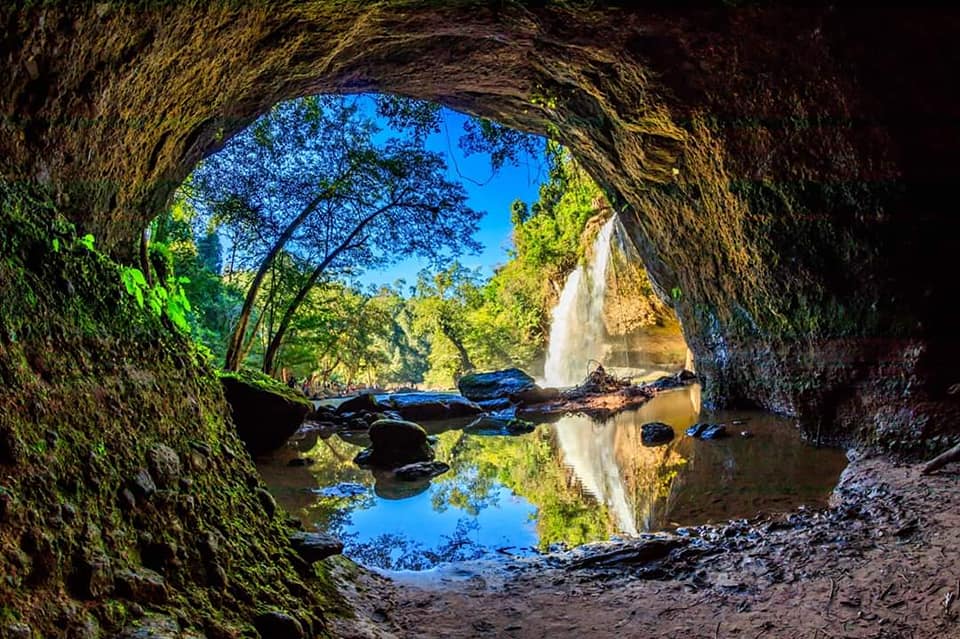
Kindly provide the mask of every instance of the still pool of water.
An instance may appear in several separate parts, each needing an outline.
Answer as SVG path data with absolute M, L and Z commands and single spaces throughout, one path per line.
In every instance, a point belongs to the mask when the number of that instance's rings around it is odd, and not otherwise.
M 351 460 L 366 443 L 364 435 L 333 435 L 322 439 L 314 431 L 257 463 L 264 479 L 277 500 L 306 526 L 337 534 L 345 543 L 345 555 L 369 567 L 390 570 L 425 570 L 447 562 L 508 555 L 520 556 L 607 539 L 786 510 L 802 505 L 823 506 L 847 461 L 841 450 L 813 448 L 803 443 L 790 420 L 758 412 L 701 412 L 698 387 L 664 393 L 637 410 L 626 411 L 600 422 L 584 416 L 568 416 L 538 426 L 533 433 L 515 436 L 485 436 L 463 431 L 463 424 L 425 423 L 424 427 L 437 437 L 437 459 L 451 464 L 451 471 L 426 483 L 393 482 L 389 473 L 360 469 Z M 734 436 L 718 441 L 700 441 L 683 436 L 684 429 L 698 421 L 726 422 L 744 419 L 743 426 L 727 426 Z M 668 445 L 651 448 L 641 445 L 641 424 L 658 420 L 673 426 L 678 436 Z M 288 466 L 297 456 L 315 460 L 310 466 Z M 740 438 L 740 430 L 749 430 L 753 437 Z

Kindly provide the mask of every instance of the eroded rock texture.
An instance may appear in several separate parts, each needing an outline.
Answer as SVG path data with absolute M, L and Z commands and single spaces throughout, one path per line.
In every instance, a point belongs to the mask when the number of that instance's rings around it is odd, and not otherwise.
M 955 406 L 946 392 L 958 350 L 945 307 L 956 290 L 949 262 L 957 246 L 950 185 L 958 176 L 957 77 L 960 25 L 954 12 L 719 7 L 699 10 L 621 9 L 597 3 L 398 2 L 222 4 L 204 8 L 129 8 L 103 3 L 3 11 L 0 163 L 6 176 L 51 185 L 62 208 L 120 257 L 130 253 L 137 233 L 196 162 L 239 128 L 280 99 L 324 91 L 390 91 L 428 99 L 554 137 L 572 148 L 617 200 L 654 280 L 675 305 L 713 403 L 748 402 L 799 415 L 808 430 L 828 435 L 900 440 L 908 433 L 934 435 Z

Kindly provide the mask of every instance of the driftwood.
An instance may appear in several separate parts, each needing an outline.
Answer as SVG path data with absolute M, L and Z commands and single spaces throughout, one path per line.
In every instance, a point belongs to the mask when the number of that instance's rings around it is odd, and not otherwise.
M 956 461 L 960 461 L 960 444 L 957 445 L 928 462 L 923 468 L 921 473 L 925 475 L 934 472 L 939 469 L 948 464 Z

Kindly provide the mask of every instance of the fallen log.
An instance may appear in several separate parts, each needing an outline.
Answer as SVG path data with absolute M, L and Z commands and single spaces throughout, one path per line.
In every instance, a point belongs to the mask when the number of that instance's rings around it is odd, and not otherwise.
M 960 461 L 960 444 L 957 445 L 929 461 L 922 469 L 921 474 L 926 475 L 932 473 L 948 464 L 956 461 Z

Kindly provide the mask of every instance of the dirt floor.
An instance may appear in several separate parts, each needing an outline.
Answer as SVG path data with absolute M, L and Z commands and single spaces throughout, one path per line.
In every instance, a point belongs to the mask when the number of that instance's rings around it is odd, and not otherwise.
M 918 465 L 903 465 L 880 458 L 855 458 L 844 473 L 827 511 L 806 510 L 681 531 L 678 536 L 651 536 L 648 540 L 600 545 L 562 555 L 500 564 L 467 564 L 439 573 L 394 576 L 365 575 L 348 595 L 358 606 L 358 619 L 340 622 L 334 630 L 339 637 L 465 638 L 470 637 L 552 638 L 661 637 L 694 638 L 960 638 L 960 463 L 923 478 Z

